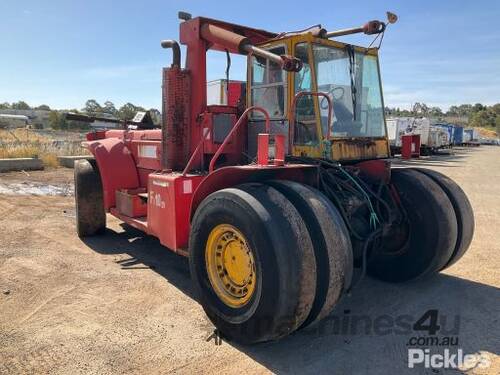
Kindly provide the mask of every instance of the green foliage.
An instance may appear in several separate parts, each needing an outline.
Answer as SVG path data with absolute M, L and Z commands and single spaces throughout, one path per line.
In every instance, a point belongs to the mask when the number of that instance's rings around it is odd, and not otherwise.
M 477 111 L 471 116 L 470 123 L 471 126 L 480 127 L 496 127 L 498 117 L 494 111 L 485 107 Z
M 83 109 L 82 110 L 89 115 L 93 115 L 92 116 L 102 113 L 102 109 L 103 110 L 100 104 L 94 99 L 91 99 L 87 100 Z
M 118 117 L 122 120 L 132 120 L 135 115 L 138 111 L 147 111 L 142 107 L 133 105 L 132 103 L 125 103 L 118 111 Z
M 48 119 L 49 125 L 52 129 L 59 130 L 66 130 L 68 127 L 68 125 L 65 118 L 63 114 L 57 111 L 51 111 L 49 114 Z
M 18 101 L 17 103 L 12 103 L 11 106 L 12 109 L 23 110 L 30 110 L 31 108 L 26 102 L 22 101 Z
M 497 115 L 497 119 L 499 115 L 500 117 L 500 103 L 498 103 L 494 105 L 491 108 L 495 113 Z
M 36 107 L 35 109 L 38 110 L 45 110 L 49 111 L 51 110 L 49 106 L 44 104 L 41 105 Z
M 118 113 L 118 111 L 115 106 L 114 103 L 108 100 L 104 102 L 104 107 L 102 108 L 103 112 L 114 116 L 116 117 Z
M 496 128 L 497 134 L 500 135 L 500 102 L 491 106 L 487 106 L 480 103 L 472 104 L 464 104 L 457 106 L 451 106 L 447 112 L 443 112 L 440 107 L 430 107 L 423 103 L 416 103 L 411 110 L 401 110 L 398 108 L 385 108 L 386 115 L 391 116 L 403 117 L 414 116 L 427 116 L 436 118 L 453 123 L 466 126 Z
M 94 99 L 90 99 L 86 101 L 85 106 L 82 111 L 89 115 L 93 116 L 97 116 L 105 114 L 109 114 L 122 120 L 130 120 L 134 117 L 137 112 L 142 111 L 147 111 L 143 107 L 135 105 L 129 102 L 125 104 L 118 109 L 115 106 L 113 102 L 109 101 L 104 102 L 104 105 L 102 106 Z M 159 110 L 155 110 L 158 114 L 159 114 Z M 153 115 L 153 119 L 155 119 L 155 115 Z
M 0 110 L 5 109 L 10 109 L 11 107 L 9 103 L 7 102 L 3 102 L 5 103 L 0 103 Z

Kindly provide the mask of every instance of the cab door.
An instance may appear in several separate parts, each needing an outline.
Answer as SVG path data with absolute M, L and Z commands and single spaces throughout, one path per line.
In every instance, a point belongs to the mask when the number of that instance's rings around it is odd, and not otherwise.
M 292 112 L 289 116 L 294 123 L 289 125 L 293 127 L 293 138 L 290 143 L 292 147 L 291 154 L 296 156 L 320 157 L 325 156 L 324 131 L 328 126 L 327 119 L 322 116 L 320 106 L 322 99 L 317 96 L 308 94 L 297 96 L 298 93 L 317 93 L 316 76 L 313 60 L 310 37 L 307 35 L 298 37 L 292 39 L 293 49 L 293 55 L 301 60 L 303 64 L 301 71 L 291 74 L 290 103 L 290 109 Z

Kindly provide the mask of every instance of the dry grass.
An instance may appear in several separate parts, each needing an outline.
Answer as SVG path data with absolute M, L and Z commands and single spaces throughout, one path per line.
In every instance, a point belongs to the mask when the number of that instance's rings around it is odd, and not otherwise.
M 12 130 L 0 130 L 0 158 L 40 158 L 46 167 L 55 167 L 59 166 L 57 159 L 58 156 L 65 156 L 87 154 L 88 152 L 80 146 L 80 141 L 68 136 L 68 139 L 56 139 L 25 129 L 16 129 Z
M 55 168 L 59 166 L 59 161 L 58 163 L 57 155 L 52 153 L 45 153 L 40 156 L 44 165 L 44 166 L 48 167 Z
M 496 134 L 498 133 L 492 128 L 487 128 L 475 127 L 475 128 L 479 133 L 482 137 L 489 138 L 497 138 L 500 134 Z
M 6 145 L 2 144 L 0 148 L 0 158 L 31 158 L 38 157 L 38 150 L 36 147 L 28 145 Z

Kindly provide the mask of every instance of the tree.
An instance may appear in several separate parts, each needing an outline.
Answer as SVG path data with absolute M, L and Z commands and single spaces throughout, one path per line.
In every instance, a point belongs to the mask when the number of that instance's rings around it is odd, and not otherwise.
M 103 110 L 100 104 L 94 99 L 90 99 L 86 101 L 85 106 L 82 110 L 89 115 L 95 115 L 99 113 L 102 113 L 102 109 Z
M 486 109 L 486 107 L 479 103 L 476 103 L 472 108 L 472 112 L 476 113 L 482 111 Z
M 483 109 L 473 114 L 471 118 L 470 123 L 471 126 L 480 127 L 495 127 L 496 125 L 496 117 L 497 117 L 493 111 L 490 111 L 486 109 Z
M 68 128 L 66 120 L 64 116 L 64 115 L 57 111 L 52 111 L 49 113 L 48 120 L 49 125 L 52 129 L 63 130 L 64 130 Z
M 493 111 L 497 115 L 497 119 L 499 115 L 500 117 L 500 103 L 498 103 L 496 104 L 491 107 Z
M 443 111 L 438 107 L 431 107 L 429 110 L 429 115 L 433 117 L 442 117 L 443 115 Z
M 118 117 L 122 120 L 132 120 L 135 115 L 138 111 L 147 111 L 142 107 L 133 105 L 132 103 L 125 103 L 118 111 Z
M 457 106 L 450 106 L 449 110 L 447 111 L 446 115 L 451 116 L 458 116 L 459 114 L 459 110 Z
M 41 105 L 36 107 L 35 109 L 38 110 L 44 110 L 49 111 L 51 110 L 49 106 L 44 104 Z
M 31 108 L 26 102 L 22 101 L 18 101 L 17 103 L 12 103 L 11 107 L 12 109 L 21 110 L 30 110 Z
M 3 102 L 5 103 L 0 103 L 0 110 L 5 109 L 10 109 L 11 107 L 9 103 L 7 102 Z
M 424 103 L 422 103 L 416 102 L 413 107 L 413 111 L 415 114 L 424 116 L 427 115 L 429 111 L 429 107 Z
M 472 111 L 472 105 L 468 104 L 463 104 L 458 107 L 458 115 L 461 116 L 470 116 L 470 115 Z
M 104 102 L 104 106 L 102 109 L 103 113 L 106 113 L 115 116 L 117 115 L 118 111 L 115 106 L 114 103 L 108 100 L 109 101 Z

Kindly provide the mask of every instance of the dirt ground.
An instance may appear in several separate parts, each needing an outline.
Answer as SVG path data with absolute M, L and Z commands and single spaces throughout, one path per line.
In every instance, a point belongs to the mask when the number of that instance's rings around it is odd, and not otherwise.
M 367 278 L 340 303 L 326 324 L 299 332 L 279 342 L 243 347 L 224 341 L 219 345 L 209 338 L 214 330 L 193 294 L 186 259 L 169 252 L 156 241 L 108 216 L 108 232 L 103 236 L 82 241 L 75 235 L 73 198 L 66 196 L 44 196 L 0 194 L 0 373 L 53 373 L 57 374 L 150 373 L 331 373 L 348 374 L 459 373 L 455 371 L 407 369 L 407 342 L 416 333 L 391 331 L 336 329 L 335 323 L 356 316 L 374 320 L 408 315 L 415 321 L 430 309 L 437 309 L 440 317 L 447 317 L 446 327 L 459 322 L 454 333 L 464 354 L 483 354 L 492 362 L 488 369 L 474 368 L 471 373 L 500 374 L 500 240 L 500 147 L 482 146 L 474 149 L 458 149 L 453 154 L 400 163 L 427 167 L 441 171 L 459 183 L 468 195 L 475 211 L 476 229 L 471 248 L 460 262 L 431 279 L 400 285 L 387 284 Z M 0 184 L 43 183 L 58 185 L 71 184 L 72 170 L 58 169 L 42 172 L 0 174 Z

